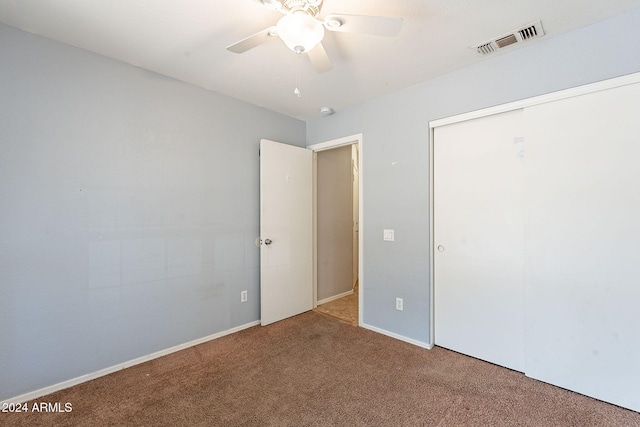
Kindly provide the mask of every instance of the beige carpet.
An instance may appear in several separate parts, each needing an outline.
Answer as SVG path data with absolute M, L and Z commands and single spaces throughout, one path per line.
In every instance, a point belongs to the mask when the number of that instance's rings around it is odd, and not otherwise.
M 440 348 L 427 350 L 339 321 L 318 313 L 311 312 L 265 327 L 259 326 L 106 376 L 42 398 L 37 402 L 71 402 L 73 409 L 70 413 L 42 414 L 38 413 L 0 414 L 0 426 L 345 426 L 640 426 L 640 413 L 627 410 L 527 378 L 521 374 Z

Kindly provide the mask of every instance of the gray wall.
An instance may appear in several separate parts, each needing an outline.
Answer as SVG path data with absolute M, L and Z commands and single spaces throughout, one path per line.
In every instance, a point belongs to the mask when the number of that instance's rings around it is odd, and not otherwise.
M 259 319 L 259 250 L 253 243 L 259 232 L 259 138 L 265 138 L 304 146 L 305 123 L 0 24 L 0 400 L 9 398 Z M 249 290 L 249 302 L 240 304 L 240 290 Z
M 333 116 L 309 121 L 307 125 L 307 145 L 363 132 L 363 167 L 361 171 L 364 187 L 364 207 L 361 238 L 364 237 L 363 308 L 364 323 L 421 342 L 428 342 L 430 326 L 429 299 L 429 225 L 428 182 L 429 172 L 428 141 L 428 121 L 622 75 L 640 71 L 640 56 L 635 41 L 640 39 L 640 9 L 570 33 L 551 38 L 546 38 L 444 76 L 339 112 Z M 395 228 L 395 243 L 382 242 L 383 228 Z M 404 311 L 395 310 L 395 297 L 404 297 Z
M 305 137 L 304 123 L 0 24 L 0 379 L 0 400 L 24 393 L 258 319 L 258 250 L 252 243 L 258 233 L 258 140 L 266 138 L 299 145 Z M 556 38 L 546 38 L 470 67 L 306 124 L 308 145 L 363 132 L 364 228 L 364 323 L 422 342 L 429 341 L 428 121 L 439 118 L 638 71 L 640 60 L 635 41 L 640 39 L 640 10 Z M 382 242 L 383 228 L 395 228 L 395 243 Z M 395 311 L 395 297 L 404 297 L 404 311 Z M 246 288 L 250 302 L 240 305 L 238 296 Z

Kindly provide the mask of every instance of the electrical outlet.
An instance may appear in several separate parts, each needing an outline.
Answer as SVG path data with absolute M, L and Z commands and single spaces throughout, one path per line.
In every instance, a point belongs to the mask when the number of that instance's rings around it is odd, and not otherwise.
M 246 290 L 242 291 L 241 292 L 241 302 L 247 302 L 248 298 L 248 291 Z
M 400 311 L 403 311 L 403 299 L 401 298 L 396 298 L 396 309 Z

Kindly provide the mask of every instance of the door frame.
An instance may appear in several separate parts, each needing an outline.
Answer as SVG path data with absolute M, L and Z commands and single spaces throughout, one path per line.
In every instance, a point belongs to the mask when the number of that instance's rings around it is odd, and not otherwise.
M 360 133 L 312 145 L 305 147 L 313 151 L 313 248 L 313 307 L 317 308 L 317 169 L 316 165 L 318 152 L 350 145 L 357 144 L 358 152 L 358 176 L 359 180 L 358 185 L 358 248 L 358 324 L 360 327 L 363 323 L 363 314 L 364 310 L 362 304 L 364 292 L 363 267 L 363 195 L 363 135 Z
M 433 347 L 435 343 L 435 244 L 434 236 L 435 227 L 434 208 L 434 166 L 435 162 L 434 155 L 434 129 L 438 127 L 510 111 L 515 110 L 582 95 L 632 84 L 640 82 L 640 72 L 626 75 L 545 94 L 486 108 L 431 121 L 429 121 L 429 185 L 429 234 L 430 298 L 430 333 L 429 346 Z

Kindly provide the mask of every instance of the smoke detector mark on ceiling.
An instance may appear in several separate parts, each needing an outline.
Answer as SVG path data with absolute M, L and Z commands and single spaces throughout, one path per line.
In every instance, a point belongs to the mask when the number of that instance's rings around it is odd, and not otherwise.
M 483 55 L 489 54 L 513 44 L 519 43 L 529 39 L 543 36 L 545 34 L 540 20 L 535 22 L 502 36 L 483 43 L 475 47 L 475 50 L 479 53 Z

